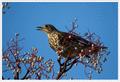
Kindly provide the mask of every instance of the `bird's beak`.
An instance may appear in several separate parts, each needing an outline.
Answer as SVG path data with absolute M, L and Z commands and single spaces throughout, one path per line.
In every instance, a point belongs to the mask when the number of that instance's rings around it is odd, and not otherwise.
M 36 27 L 36 31 L 37 30 L 45 32 L 48 32 L 48 30 L 43 26 L 40 26 Z
M 37 29 L 35 30 L 39 30 L 42 31 L 43 27 L 39 26 L 35 28 Z

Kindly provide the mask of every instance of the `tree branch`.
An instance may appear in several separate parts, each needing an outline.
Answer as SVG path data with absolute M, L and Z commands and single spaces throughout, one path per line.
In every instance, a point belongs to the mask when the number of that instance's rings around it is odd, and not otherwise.
M 29 74 L 30 70 L 28 69 L 25 75 L 24 75 L 22 79 L 26 79 L 27 75 Z
M 68 57 L 68 58 L 65 59 L 65 61 L 63 62 L 63 64 L 61 64 L 62 59 L 61 58 L 58 58 L 58 63 L 59 63 L 60 69 L 59 69 L 59 72 L 56 78 L 58 80 L 59 79 L 62 77 L 63 74 L 65 74 L 68 71 L 69 71 L 77 61 L 78 58 L 75 58 L 74 60 Z M 73 60 L 73 61 L 72 60 Z M 72 62 L 71 62 L 72 61 Z

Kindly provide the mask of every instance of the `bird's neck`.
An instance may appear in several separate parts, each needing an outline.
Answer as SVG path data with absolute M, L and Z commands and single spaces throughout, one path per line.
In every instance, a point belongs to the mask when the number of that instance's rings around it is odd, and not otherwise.
M 47 34 L 48 38 L 51 37 L 57 36 L 61 33 L 59 31 L 55 31 Z
M 53 32 L 49 34 L 48 35 L 48 39 L 50 46 L 54 48 L 54 49 L 58 49 L 57 48 L 59 44 L 59 39 L 60 33 L 58 32 Z

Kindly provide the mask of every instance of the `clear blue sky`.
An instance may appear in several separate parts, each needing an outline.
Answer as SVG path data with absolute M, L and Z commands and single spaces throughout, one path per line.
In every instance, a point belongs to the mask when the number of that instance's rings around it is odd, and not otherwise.
M 22 45 L 23 46 L 25 51 L 27 51 L 32 47 L 37 47 L 39 50 L 39 54 L 44 57 L 45 57 L 46 61 L 48 58 L 52 58 L 55 62 L 55 71 L 59 70 L 58 69 L 57 58 L 57 54 L 49 47 L 48 40 L 47 36 L 42 32 L 35 30 L 35 27 L 39 26 L 46 24 L 52 24 L 58 29 L 62 31 L 67 31 L 65 27 L 70 27 L 71 23 L 74 19 L 75 16 L 78 20 L 78 23 L 79 27 L 76 32 L 81 32 L 79 33 L 83 34 L 89 30 L 92 32 L 94 32 L 101 37 L 102 42 L 108 47 L 111 53 L 110 54 L 107 62 L 103 64 L 103 73 L 102 71 L 100 75 L 95 72 L 93 74 L 93 79 L 117 79 L 118 77 L 118 34 L 118 19 L 118 13 L 117 9 L 118 4 L 117 3 L 109 2 L 97 3 L 99 2 L 77 3 L 39 3 L 41 2 L 33 3 L 35 2 L 29 3 L 22 3 L 18 2 L 20 3 L 10 3 L 11 8 L 7 10 L 6 14 L 3 15 L 2 21 L 3 27 L 2 32 L 3 36 L 2 40 L 3 48 L 6 48 L 6 42 L 12 38 L 16 32 L 20 33 L 21 37 L 24 37 L 25 39 Z M 84 70 L 83 65 L 78 65 L 80 66 L 74 67 L 67 73 L 67 79 L 71 77 L 76 78 L 82 79 L 86 79 L 84 74 Z

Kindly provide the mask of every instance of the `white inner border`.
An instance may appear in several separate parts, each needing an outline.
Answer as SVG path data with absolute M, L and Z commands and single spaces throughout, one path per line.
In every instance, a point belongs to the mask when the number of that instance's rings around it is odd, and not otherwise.
M 25 82 L 26 80 L 2 80 L 2 2 L 119 2 L 119 0 L 0 0 L 0 81 L 2 81 L 2 82 L 6 82 L 6 81 L 8 82 L 11 81 L 11 82 L 14 81 L 14 82 L 21 82 L 21 81 L 24 81 Z M 119 50 L 120 49 L 120 44 L 119 41 L 120 41 L 120 37 L 119 37 L 120 36 L 119 30 L 120 30 L 120 17 L 119 14 L 120 14 L 120 3 L 118 4 L 118 10 L 119 10 L 118 12 L 118 80 L 66 80 L 66 81 L 70 81 L 70 82 L 88 82 L 88 81 L 93 81 L 93 82 L 99 81 L 99 82 L 108 82 L 108 81 L 113 82 L 114 81 L 114 82 L 120 82 L 120 71 L 119 70 L 120 69 L 120 65 L 119 64 L 120 64 L 120 60 L 119 59 L 120 59 L 120 51 Z M 44 82 L 48 82 L 48 80 L 34 80 L 34 81 L 36 81 L 36 82 L 41 82 L 44 81 Z M 56 80 L 49 80 L 50 81 L 53 82 L 53 81 L 56 82 Z M 57 80 L 58 81 L 61 82 L 61 81 L 65 81 L 65 80 Z M 33 80 L 27 80 L 27 81 L 32 82 Z

